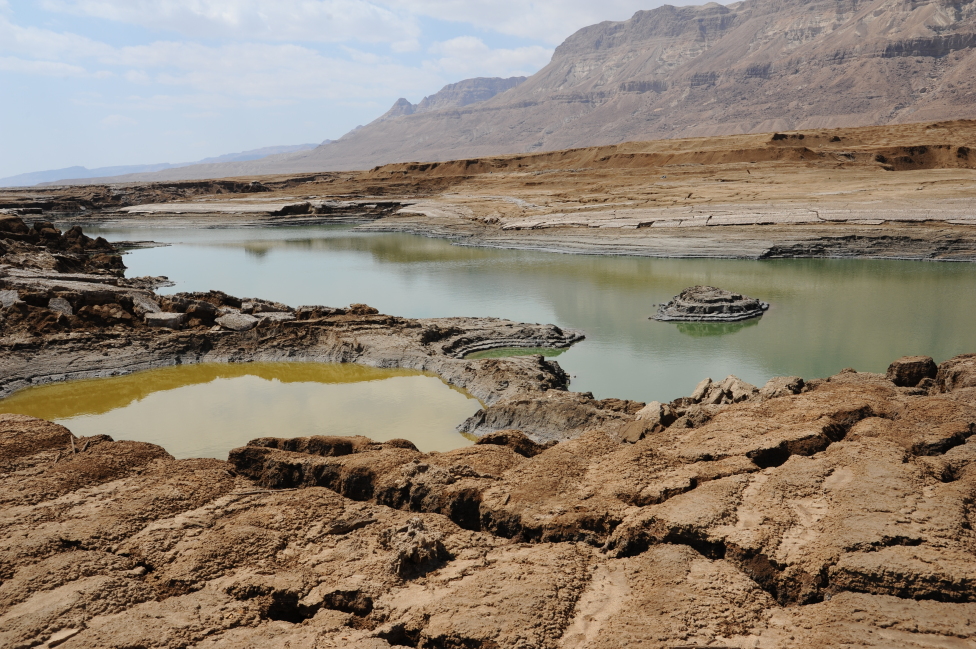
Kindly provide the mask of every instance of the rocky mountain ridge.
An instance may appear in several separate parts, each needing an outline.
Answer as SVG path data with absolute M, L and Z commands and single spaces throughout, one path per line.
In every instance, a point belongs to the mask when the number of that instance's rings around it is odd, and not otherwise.
M 405 105 L 329 144 L 308 151 L 236 166 L 183 169 L 184 178 L 360 169 L 397 161 L 431 161 L 520 152 L 532 152 L 642 140 L 815 128 L 889 124 L 976 117 L 976 84 L 970 72 L 976 62 L 976 5 L 972 2 L 892 0 L 746 0 L 725 6 L 663 7 L 638 13 L 625 22 L 605 22 L 582 29 L 558 47 L 549 65 L 517 86 L 484 101 L 408 114 Z M 173 175 L 139 179 L 176 179 Z
M 525 81 L 528 77 L 492 78 L 485 78 L 479 77 L 447 85 L 435 94 L 426 97 L 417 104 L 411 104 L 407 98 L 399 98 L 387 113 L 379 117 L 375 122 L 384 121 L 402 116 L 426 113 L 439 110 L 458 108 L 485 101 L 520 84 Z

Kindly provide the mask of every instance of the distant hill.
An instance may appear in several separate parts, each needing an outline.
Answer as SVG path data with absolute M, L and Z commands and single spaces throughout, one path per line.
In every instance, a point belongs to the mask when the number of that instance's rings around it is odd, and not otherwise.
M 446 109 L 458 108 L 485 101 L 520 84 L 525 81 L 528 77 L 512 77 L 510 78 L 475 78 L 448 85 L 436 93 L 426 97 L 417 104 L 412 104 L 405 98 L 400 98 L 389 111 L 376 120 L 377 123 L 401 116 L 419 114 Z
M 550 63 L 538 73 L 487 98 L 463 104 L 457 97 L 474 97 L 462 88 L 491 88 L 480 79 L 455 84 L 415 105 L 403 99 L 377 120 L 313 150 L 273 156 L 256 161 L 200 166 L 140 174 L 138 180 L 239 176 L 333 170 L 364 169 L 390 162 L 446 160 L 512 153 L 545 151 L 629 141 L 798 129 L 892 124 L 976 117 L 976 3 L 972 0 L 746 0 L 734 4 L 681 7 L 666 6 L 637 13 L 628 21 L 600 23 L 578 31 L 557 48 Z
M 199 161 L 173 164 L 169 163 L 105 167 L 90 169 L 80 166 L 75 166 L 61 169 L 31 172 L 0 179 L 0 187 L 10 187 L 31 186 L 71 179 L 76 180 L 115 176 L 138 173 L 148 173 L 194 165 L 212 163 L 241 162 L 256 160 L 272 155 L 290 153 L 314 149 L 321 145 L 311 144 L 273 146 L 208 158 Z

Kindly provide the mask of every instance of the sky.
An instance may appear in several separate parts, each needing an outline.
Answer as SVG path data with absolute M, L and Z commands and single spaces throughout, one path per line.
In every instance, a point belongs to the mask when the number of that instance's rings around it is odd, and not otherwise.
M 89 167 L 182 162 L 267 146 L 312 143 L 335 138 L 383 114 L 400 96 L 415 103 L 449 83 L 476 76 L 503 77 L 534 74 L 548 63 L 556 46 L 579 28 L 605 20 L 625 20 L 639 10 L 667 4 L 660 0 L 115 0 L 0 0 L 0 177 L 77 165 Z

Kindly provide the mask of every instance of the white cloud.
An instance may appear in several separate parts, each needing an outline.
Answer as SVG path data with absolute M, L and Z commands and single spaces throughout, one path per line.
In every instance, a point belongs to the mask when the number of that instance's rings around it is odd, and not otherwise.
M 79 35 L 68 33 L 61 33 L 34 27 L 23 27 L 12 23 L 4 17 L 0 17 L 0 52 L 13 53 L 37 59 L 54 60 L 69 58 L 80 58 L 103 55 L 111 51 L 109 46 Z
M 375 0 L 380 4 L 418 15 L 470 24 L 477 28 L 544 42 L 557 45 L 570 35 L 583 27 L 606 20 L 625 20 L 640 10 L 650 9 L 669 3 L 665 0 L 542 0 L 527 1 L 523 0 Z M 703 0 L 689 0 L 675 4 L 703 4 Z
M 46 10 L 94 17 L 138 25 L 155 30 L 170 30 L 193 37 L 208 38 L 230 37 L 249 40 L 316 42 L 343 42 L 355 40 L 365 42 L 394 42 L 417 38 L 420 30 L 413 16 L 398 9 L 397 5 L 387 6 L 364 0 L 43 0 L 41 4 Z
M 324 56 L 314 50 L 294 45 L 250 43 L 212 47 L 194 43 L 158 42 L 149 45 L 121 48 L 102 58 L 101 62 L 150 71 L 156 68 L 155 81 L 163 85 L 188 87 L 195 90 L 223 95 L 281 101 L 304 99 L 332 99 L 346 97 L 385 97 L 392 93 L 414 93 L 417 87 L 427 87 L 440 81 L 435 71 L 411 67 L 366 54 L 361 57 L 342 59 Z
M 129 117 L 117 114 L 113 114 L 107 116 L 100 120 L 100 123 L 104 126 L 116 128 L 116 127 L 127 126 L 133 126 L 138 125 L 137 121 Z
M 47 61 L 27 60 L 15 57 L 0 57 L 0 71 L 42 76 L 65 77 L 86 77 L 89 73 L 82 67 L 59 62 Z
M 512 49 L 491 49 L 479 38 L 471 36 L 462 36 L 435 44 L 429 49 L 430 53 L 440 56 L 432 65 L 452 78 L 459 78 L 475 76 L 494 76 L 505 77 L 530 75 L 546 65 L 552 57 L 552 50 L 539 46 L 531 46 Z

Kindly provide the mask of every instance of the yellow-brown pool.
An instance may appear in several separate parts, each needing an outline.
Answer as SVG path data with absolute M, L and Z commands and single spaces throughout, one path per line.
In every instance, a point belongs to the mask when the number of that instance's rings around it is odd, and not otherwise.
M 182 365 L 109 378 L 76 381 L 29 388 L 0 401 L 0 412 L 18 413 L 56 421 L 81 436 L 107 434 L 118 440 L 134 440 L 160 444 L 176 457 L 226 457 L 229 450 L 260 436 L 294 437 L 312 435 L 364 435 L 378 441 L 407 438 L 424 451 L 446 451 L 472 443 L 454 428 L 482 406 L 477 399 L 444 383 L 438 377 L 410 370 L 374 368 L 351 364 L 285 363 Z

